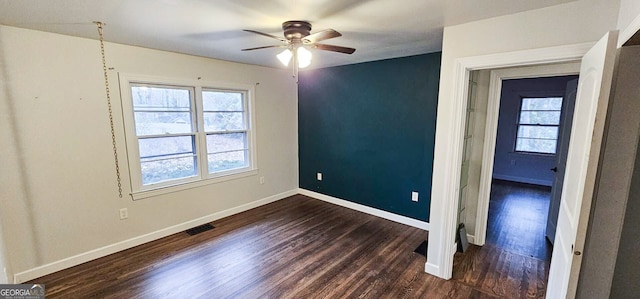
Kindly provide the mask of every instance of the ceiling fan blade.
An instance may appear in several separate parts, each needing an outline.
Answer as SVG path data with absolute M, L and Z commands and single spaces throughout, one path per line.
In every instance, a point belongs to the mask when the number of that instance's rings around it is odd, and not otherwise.
M 332 29 L 328 29 L 321 31 L 311 34 L 307 36 L 302 39 L 305 44 L 310 44 L 319 42 L 325 40 L 342 36 L 342 34 Z
M 273 48 L 283 48 L 287 46 L 283 45 L 271 45 L 269 46 L 264 46 L 251 48 L 241 49 L 241 51 L 249 51 L 262 49 Z
M 286 42 L 286 39 L 282 37 L 280 37 L 266 33 L 261 32 L 253 30 L 248 30 L 246 29 L 242 31 L 244 31 L 256 34 L 261 35 L 275 39 L 279 40 L 283 42 Z
M 350 54 L 354 53 L 357 49 L 351 48 L 331 45 L 321 44 L 315 44 L 314 47 L 315 48 L 322 50 L 337 52 L 346 54 Z

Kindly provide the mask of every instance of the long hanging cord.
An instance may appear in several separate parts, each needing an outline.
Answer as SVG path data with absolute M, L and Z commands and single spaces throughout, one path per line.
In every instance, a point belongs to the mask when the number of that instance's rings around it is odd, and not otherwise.
M 94 22 L 98 28 L 101 55 L 102 59 L 104 78 L 105 83 L 106 95 L 108 107 L 109 118 L 113 150 L 117 182 L 118 188 L 119 197 L 122 198 L 122 188 L 119 165 L 114 126 L 109 84 L 107 69 L 104 46 L 103 27 L 104 24 L 101 22 Z

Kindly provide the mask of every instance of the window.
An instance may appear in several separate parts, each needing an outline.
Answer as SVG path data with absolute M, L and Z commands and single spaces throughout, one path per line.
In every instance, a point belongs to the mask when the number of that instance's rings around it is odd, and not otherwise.
M 138 145 L 142 185 L 151 185 L 166 181 L 177 180 L 193 177 L 198 175 L 195 127 L 193 122 L 194 118 L 193 89 L 188 87 L 157 86 L 133 83 L 131 87 L 131 91 L 135 128 Z
M 548 97 L 546 98 L 522 98 L 519 118 L 515 149 L 518 152 L 522 152 L 546 154 L 555 154 L 556 150 L 563 97 Z
M 251 127 L 251 102 L 252 88 L 247 86 L 222 86 L 218 84 L 183 84 L 195 82 L 179 82 L 159 79 L 129 78 L 122 74 L 120 79 L 123 92 L 123 106 L 131 179 L 134 199 L 165 193 L 159 189 L 172 189 L 167 192 L 215 182 L 240 176 L 255 174 L 254 136 Z
M 219 90 L 205 90 L 203 93 L 204 128 L 206 133 L 206 138 L 208 161 L 208 167 L 209 173 L 221 172 L 232 169 L 248 167 L 248 153 L 246 111 L 245 101 L 242 93 Z

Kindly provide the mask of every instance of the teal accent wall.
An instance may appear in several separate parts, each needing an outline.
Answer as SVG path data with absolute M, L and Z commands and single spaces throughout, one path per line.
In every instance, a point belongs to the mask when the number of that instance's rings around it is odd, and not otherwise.
M 432 171 L 441 52 L 422 55 L 306 71 L 301 72 L 298 91 L 299 103 L 299 167 L 300 187 L 306 189 L 419 220 L 428 221 L 429 217 Z M 411 191 L 419 191 L 419 202 L 411 202 Z M 323 174 L 322 182 L 315 179 L 318 172 Z

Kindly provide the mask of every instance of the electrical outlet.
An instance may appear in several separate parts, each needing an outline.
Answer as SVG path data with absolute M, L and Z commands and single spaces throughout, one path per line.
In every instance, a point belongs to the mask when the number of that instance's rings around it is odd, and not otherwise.
M 317 175 L 317 179 L 318 181 L 322 181 L 322 173 L 318 172 Z
M 411 196 L 411 200 L 415 202 L 418 202 L 419 195 L 418 192 L 412 192 Z
M 128 209 L 126 208 L 122 208 L 119 210 L 120 214 L 120 220 L 123 220 L 128 218 Z
M 265 182 L 265 180 L 264 176 L 261 176 L 259 179 L 259 183 L 262 184 L 266 183 Z

